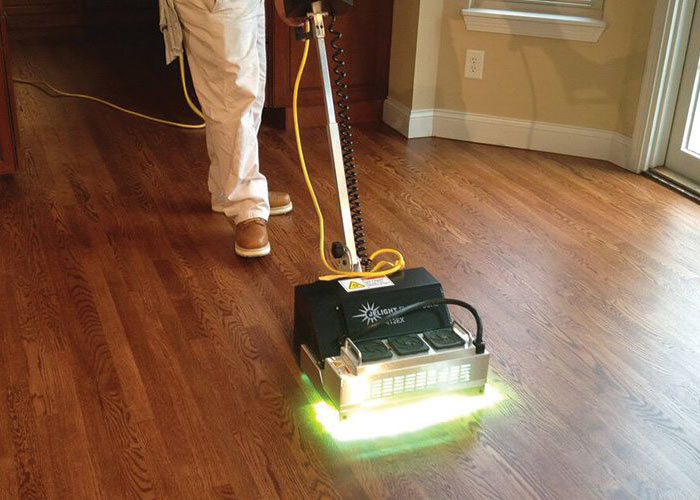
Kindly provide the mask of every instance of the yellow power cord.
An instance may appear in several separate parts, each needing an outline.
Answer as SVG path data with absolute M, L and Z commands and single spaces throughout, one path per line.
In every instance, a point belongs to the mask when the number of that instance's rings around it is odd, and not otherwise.
M 371 271 L 365 272 L 350 272 L 337 269 L 329 264 L 325 254 L 325 228 L 323 215 L 316 195 L 309 176 L 302 146 L 298 115 L 298 97 L 301 80 L 304 72 L 308 56 L 310 44 L 310 39 L 306 38 L 304 45 L 304 51 L 295 81 L 293 95 L 293 119 L 295 135 L 299 158 L 307 188 L 312 199 L 319 222 L 319 246 L 320 256 L 325 268 L 333 274 L 320 277 L 320 280 L 327 281 L 344 278 L 376 278 L 390 275 L 405 268 L 405 261 L 403 256 L 398 250 L 387 248 L 380 249 L 370 255 L 370 260 L 374 260 L 378 256 L 384 254 L 393 254 L 398 260 L 392 261 L 382 260 L 375 265 Z M 305 30 L 307 34 L 311 31 L 308 20 L 305 25 Z
M 390 275 L 405 268 L 405 260 L 403 256 L 398 250 L 387 248 L 380 249 L 370 255 L 370 260 L 374 260 L 382 254 L 391 254 L 397 257 L 395 261 L 380 260 L 369 272 L 350 272 L 337 269 L 329 264 L 325 254 L 325 225 L 323 215 L 309 176 L 302 147 L 298 115 L 298 97 L 300 84 L 307 62 L 310 44 L 310 39 L 305 40 L 303 57 L 296 76 L 293 95 L 293 116 L 295 135 L 300 163 L 308 190 L 312 199 L 319 221 L 319 247 L 321 259 L 326 269 L 333 273 L 319 278 L 326 281 L 343 278 L 376 278 Z M 62 91 L 45 81 L 35 81 L 16 78 L 15 82 L 34 86 L 46 92 L 42 86 L 48 88 L 58 96 L 82 99 L 99 103 L 124 113 L 154 122 L 186 129 L 205 129 L 205 123 L 197 124 L 185 124 L 154 117 L 127 109 L 106 100 L 89 95 Z M 179 59 L 180 74 L 183 93 L 186 101 L 191 110 L 198 116 L 204 120 L 204 116 L 190 98 L 186 84 L 184 58 L 180 54 Z M 305 32 L 309 33 L 310 27 L 307 20 Z
M 205 123 L 197 124 L 187 124 L 176 122 L 154 117 L 127 109 L 103 99 L 83 94 L 67 92 L 58 89 L 45 81 L 35 81 L 16 78 L 14 81 L 21 84 L 31 85 L 45 92 L 44 86 L 60 97 L 67 97 L 87 100 L 99 103 L 114 109 L 149 121 L 186 129 L 201 129 L 205 128 Z M 183 91 L 187 104 L 194 113 L 204 120 L 204 116 L 192 101 L 187 90 L 185 72 L 184 58 L 180 54 L 179 59 L 180 74 Z

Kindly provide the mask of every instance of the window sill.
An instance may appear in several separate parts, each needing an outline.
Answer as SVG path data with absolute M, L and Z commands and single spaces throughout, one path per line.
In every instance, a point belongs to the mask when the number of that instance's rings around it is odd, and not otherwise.
M 499 33 L 590 42 L 597 42 L 608 25 L 604 20 L 595 18 L 505 10 L 476 8 L 464 8 L 462 12 L 467 30 L 472 31 Z

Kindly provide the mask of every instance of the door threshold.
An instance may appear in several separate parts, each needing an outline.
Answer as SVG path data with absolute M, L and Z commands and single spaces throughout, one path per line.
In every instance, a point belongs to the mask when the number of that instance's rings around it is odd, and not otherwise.
M 692 180 L 665 167 L 656 167 L 643 173 L 661 184 L 680 193 L 696 202 L 700 203 L 700 184 Z

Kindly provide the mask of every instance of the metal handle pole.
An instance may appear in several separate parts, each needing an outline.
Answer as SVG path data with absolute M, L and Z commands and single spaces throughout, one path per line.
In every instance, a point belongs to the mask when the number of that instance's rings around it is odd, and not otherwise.
M 327 133 L 336 182 L 342 227 L 345 243 L 350 261 L 350 266 L 353 271 L 362 271 L 361 264 L 357 254 L 352 225 L 351 212 L 344 168 L 343 155 L 338 124 L 336 123 L 335 105 L 331 85 L 330 73 L 325 43 L 325 36 L 324 15 L 321 1 L 317 1 L 312 4 L 312 13 L 308 15 L 311 21 L 313 35 L 316 42 L 323 88 L 323 94 L 327 120 Z

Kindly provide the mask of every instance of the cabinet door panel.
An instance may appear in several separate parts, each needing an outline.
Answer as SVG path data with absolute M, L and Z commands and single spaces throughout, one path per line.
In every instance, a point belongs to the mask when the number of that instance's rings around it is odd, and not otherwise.
M 338 18 L 336 26 L 337 30 L 343 34 L 339 42 L 344 51 L 341 57 L 346 63 L 344 69 L 348 75 L 347 81 L 351 95 L 368 99 L 383 99 L 386 95 L 386 84 L 388 77 L 388 57 L 390 45 L 391 19 L 386 20 L 387 2 L 362 2 L 353 10 L 351 15 Z M 302 87 L 306 94 L 303 104 L 310 98 L 313 102 L 308 104 L 316 104 L 320 94 L 321 81 L 319 71 L 318 58 L 315 49 L 311 51 Z M 297 66 L 303 53 L 303 45 L 294 39 L 294 35 L 290 33 L 291 60 L 290 68 L 292 72 L 291 77 L 295 76 Z M 328 33 L 326 43 L 329 57 L 334 53 L 330 45 L 333 36 Z M 332 60 L 331 68 L 335 67 Z
M 336 26 L 343 35 L 339 42 L 344 51 L 341 57 L 345 62 L 347 90 L 351 103 L 365 104 L 376 103 L 369 107 L 380 109 L 375 105 L 387 97 L 393 5 L 393 0 L 372 1 L 356 0 L 354 8 L 348 15 L 339 17 Z M 267 94 L 267 107 L 290 109 L 295 76 L 303 51 L 303 44 L 295 39 L 294 32 L 283 24 L 274 13 L 273 1 L 267 0 L 268 12 L 268 62 L 270 66 Z M 317 54 L 312 42 L 312 46 L 300 93 L 299 101 L 302 108 L 319 108 L 322 104 L 321 82 Z M 334 53 L 329 44 L 334 36 L 328 33 L 326 43 L 329 58 Z M 330 60 L 331 69 L 335 64 Z
M 119 9 L 123 10 L 136 7 L 149 7 L 153 5 L 153 0 L 83 0 L 83 5 L 86 10 L 98 10 L 113 9 L 111 10 Z
M 6 0 L 3 2 L 6 9 L 19 10 L 23 9 L 28 10 L 35 8 L 36 6 L 55 5 L 76 4 L 78 0 Z

